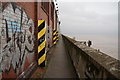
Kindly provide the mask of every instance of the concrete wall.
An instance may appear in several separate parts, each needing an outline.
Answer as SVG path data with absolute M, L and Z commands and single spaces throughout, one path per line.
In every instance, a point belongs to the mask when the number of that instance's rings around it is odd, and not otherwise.
M 85 45 L 70 38 L 63 35 L 63 39 L 66 47 L 66 49 L 70 56 L 73 62 L 73 64 L 79 77 L 80 78 L 88 80 L 98 79 L 103 80 L 118 79 L 120 75 L 120 61 L 117 60 L 99 51 L 89 47 Z

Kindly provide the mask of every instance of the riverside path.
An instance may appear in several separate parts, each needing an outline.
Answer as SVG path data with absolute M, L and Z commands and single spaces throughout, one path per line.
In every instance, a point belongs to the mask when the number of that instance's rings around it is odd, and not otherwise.
M 53 54 L 51 57 L 51 59 L 48 65 L 48 66 L 47 70 L 44 76 L 44 78 L 77 78 L 77 74 L 76 73 L 73 65 L 69 55 L 66 51 L 64 43 L 62 37 L 60 37 L 59 42 L 57 44 Z

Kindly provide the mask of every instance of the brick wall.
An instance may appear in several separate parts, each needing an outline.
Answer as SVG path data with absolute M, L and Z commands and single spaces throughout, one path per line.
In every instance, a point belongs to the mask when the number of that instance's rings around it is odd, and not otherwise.
M 6 38 L 1 38 L 1 41 L 2 42 L 4 42 L 3 46 L 2 44 L 1 44 L 3 48 L 1 48 L 1 53 L 4 53 L 5 54 L 9 56 L 7 59 L 3 59 L 7 56 L 5 56 L 2 54 L 1 55 L 3 60 L 1 62 L 3 67 L 2 68 L 2 78 L 15 78 L 17 77 L 30 66 L 30 64 L 34 62 L 35 60 L 35 53 L 31 51 L 32 52 L 25 50 L 23 50 L 29 48 L 30 46 L 30 44 L 27 44 L 28 40 L 27 42 L 28 37 L 33 37 L 34 35 L 33 31 L 34 33 L 34 31 L 36 26 L 35 4 L 34 2 L 19 2 L 15 3 L 4 3 L 2 4 L 3 8 L 3 22 L 6 21 L 6 22 L 2 24 L 6 26 L 8 25 L 8 29 L 4 28 L 0 28 L 2 30 L 8 30 L 8 32 L 6 34 L 10 35 L 9 36 L 8 38 L 5 36 L 3 36 L 4 37 Z M 17 27 L 19 27 L 19 25 L 17 24 L 22 24 L 23 28 L 24 26 L 29 29 L 22 29 L 24 33 L 25 30 L 26 30 L 25 35 L 26 36 L 22 36 L 20 33 L 18 28 L 17 29 L 16 31 L 10 32 L 11 28 L 12 29 L 16 30 L 13 27 L 15 23 Z M 13 46 L 14 43 L 14 48 L 15 50 L 13 52 L 11 51 L 2 52 L 5 45 L 6 46 L 9 48 L 7 49 L 13 49 L 13 47 L 9 47 L 9 46 Z M 18 38 L 19 36 L 24 37 L 26 38 L 24 42 L 24 44 L 20 43 L 20 39 L 23 40 L 20 38 Z M 23 11 L 23 22 L 20 20 L 17 20 L 16 18 L 21 19 L 21 13 L 22 15 L 21 11 Z M 32 26 L 31 27 L 32 30 L 34 30 L 30 33 L 30 30 L 28 33 L 28 30 L 31 29 L 28 27 Z M 6 42 L 2 39 L 9 39 L 10 39 L 10 40 Z M 26 21 L 29 21 L 25 23 L 25 19 L 29 19 L 27 20 Z M 16 35 L 15 38 L 12 36 Z M 7 12 L 10 14 L 9 16 L 7 13 Z M 33 45 L 34 43 L 36 41 L 33 41 Z M 33 34 L 33 36 L 30 36 L 30 34 L 32 35 Z M 2 37 L 2 36 L 3 35 L 0 35 L 1 37 Z M 21 22 L 19 23 L 18 21 L 19 21 Z M 32 22 L 29 22 L 30 20 Z M 11 24 L 11 25 L 9 24 L 10 22 Z M 29 45 L 29 47 L 26 46 Z M 31 59 L 28 58 L 31 57 Z M 14 11 L 15 8 L 15 13 Z M 27 25 L 31 25 L 30 26 L 29 26 Z M 12 61 L 10 62 L 7 61 Z M 20 16 L 19 14 L 20 12 Z M 13 60 L 12 58 L 13 56 Z M 35 37 L 34 38 L 35 40 Z M 33 47 L 34 49 L 34 46 Z M 19 55 L 16 55 L 17 54 Z
M 52 40 L 53 37 L 52 36 L 54 26 L 56 26 L 57 22 L 55 16 L 57 15 L 52 15 L 56 13 L 50 13 L 56 11 L 52 11 L 50 10 L 55 10 L 54 8 L 54 4 L 52 2 L 48 2 L 47 5 L 48 9 L 47 10 L 48 12 L 45 11 L 41 4 L 43 3 L 39 2 L 20 2 L 10 3 L 2 2 L 3 9 L 2 14 L 4 16 L 0 17 L 0 21 L 4 22 L 2 23 L 0 23 L 0 25 L 4 25 L 5 26 L 0 26 L 0 32 L 2 32 L 2 34 L 0 34 L 0 46 L 2 46 L 0 49 L 1 52 L 0 56 L 3 56 L 1 57 L 0 58 L 1 63 L 0 65 L 2 66 L 1 69 L 0 76 L 2 76 L 2 78 L 16 78 L 23 72 L 27 70 L 30 65 L 34 62 L 37 62 L 37 45 L 38 47 L 37 38 L 37 30 L 38 28 L 37 21 L 41 19 L 44 20 L 45 20 L 46 23 L 48 28 L 48 34 L 45 34 L 49 36 L 48 37 L 49 41 L 47 42 L 49 45 L 50 48 L 53 45 Z M 32 48 L 33 46 L 34 50 Z M 53 9 L 50 8 L 52 8 L 53 6 Z M 4 49 L 6 50 L 3 50 Z M 12 51 L 9 51 L 10 50 Z M 7 57 L 9 58 L 6 58 Z

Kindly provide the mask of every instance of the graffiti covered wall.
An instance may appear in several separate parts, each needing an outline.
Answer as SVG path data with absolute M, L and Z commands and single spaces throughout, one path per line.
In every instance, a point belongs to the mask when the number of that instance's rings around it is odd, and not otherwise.
M 19 6 L 14 3 L 7 3 L 7 4 L 3 6 L 0 12 L 0 74 L 2 74 L 4 72 L 10 72 L 8 71 L 12 68 L 13 69 L 15 74 L 18 75 L 20 72 L 21 69 L 21 72 L 24 71 L 24 65 L 27 58 L 29 64 L 30 63 L 33 61 L 34 53 L 34 44 L 35 40 L 34 35 L 34 23 L 32 19 L 28 18 L 28 17 L 24 9 L 23 9 Z

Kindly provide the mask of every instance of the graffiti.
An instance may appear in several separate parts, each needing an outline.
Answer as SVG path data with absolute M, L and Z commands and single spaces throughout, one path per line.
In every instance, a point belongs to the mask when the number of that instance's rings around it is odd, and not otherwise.
M 95 67 L 92 63 L 88 63 L 86 64 L 85 75 L 87 78 L 86 80 L 91 80 L 96 79 L 95 75 L 96 77 L 99 73 L 99 69 L 96 68 L 98 67 Z
M 0 15 L 3 15 L 0 17 L 0 21 L 2 21 L 2 24 L 0 24 L 0 70 L 1 74 L 3 72 L 9 72 L 10 69 L 13 68 L 15 73 L 18 74 L 19 74 L 19 69 L 20 67 L 23 72 L 24 68 L 25 61 L 26 57 L 29 63 L 32 61 L 34 53 L 34 23 L 32 19 L 28 18 L 27 14 L 26 13 L 22 8 L 14 3 L 8 3 L 7 5 L 3 6 L 3 8 L 1 12 L 0 11 Z

